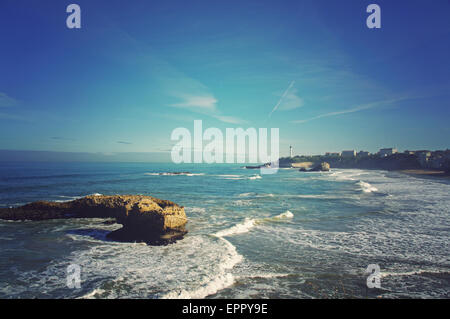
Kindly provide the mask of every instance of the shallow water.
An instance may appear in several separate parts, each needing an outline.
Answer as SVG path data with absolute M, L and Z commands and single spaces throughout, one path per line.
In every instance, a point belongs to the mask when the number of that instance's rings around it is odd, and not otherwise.
M 3 163 L 0 168 L 0 207 L 16 206 L 35 200 L 66 201 L 90 194 L 143 194 L 171 200 L 186 207 L 189 234 L 173 245 L 156 247 L 135 243 L 119 243 L 106 240 L 106 234 L 121 225 L 105 225 L 103 219 L 84 219 L 16 222 L 0 221 L 0 298 L 298 298 L 399 297 L 426 298 L 449 298 L 450 284 L 449 236 L 450 232 L 450 184 L 447 180 L 421 179 L 386 171 L 340 170 L 324 173 L 301 173 L 296 170 L 284 169 L 273 175 L 260 175 L 259 170 L 245 170 L 236 165 L 190 165 L 122 163 L 32 164 Z M 369 264 L 378 264 L 381 269 L 381 289 L 367 289 L 365 270 Z M 81 265 L 81 289 L 71 289 L 66 286 L 66 269 L 69 264 Z M 162 175 L 158 174 L 177 171 L 193 173 L 182 175 Z

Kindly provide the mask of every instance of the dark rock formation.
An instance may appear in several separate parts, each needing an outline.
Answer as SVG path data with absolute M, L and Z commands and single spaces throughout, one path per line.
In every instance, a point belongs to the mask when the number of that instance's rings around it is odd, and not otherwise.
M 307 171 L 306 168 L 303 167 L 298 170 L 301 172 L 306 172 Z
M 40 220 L 70 218 L 115 218 L 117 222 L 124 226 L 120 229 L 112 232 L 107 236 L 113 240 L 136 242 L 134 241 L 146 242 L 150 244 L 167 244 L 183 237 L 186 232 L 184 228 L 187 219 L 184 208 L 168 200 L 163 200 L 148 196 L 133 195 L 96 196 L 92 195 L 79 199 L 61 203 L 41 201 L 32 203 L 16 208 L 6 208 L 0 209 L 0 219 L 15 220 Z
M 319 164 L 312 168 L 311 171 L 329 171 L 330 169 L 330 164 L 326 162 L 323 162 Z

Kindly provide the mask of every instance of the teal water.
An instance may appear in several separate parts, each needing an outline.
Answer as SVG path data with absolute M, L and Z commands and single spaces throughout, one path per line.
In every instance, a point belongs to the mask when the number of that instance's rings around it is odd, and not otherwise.
M 416 178 L 392 172 L 336 169 L 325 173 L 302 173 L 292 169 L 282 169 L 275 175 L 260 175 L 259 170 L 246 170 L 237 165 L 190 165 L 118 163 L 40 163 L 2 163 L 0 167 L 0 207 L 16 206 L 36 200 L 66 201 L 90 194 L 143 194 L 171 200 L 185 207 L 189 219 L 187 236 L 175 244 L 157 247 L 136 243 L 119 243 L 105 240 L 106 233 L 122 226 L 116 224 L 108 225 L 101 219 L 84 219 L 16 222 L 0 221 L 0 298 L 351 298 L 437 298 L 448 298 L 450 289 L 449 239 L 450 235 L 450 183 L 445 180 Z M 381 271 L 381 289 L 367 289 L 365 270 L 369 264 L 379 264 Z M 66 269 L 69 264 L 81 265 L 81 289 L 71 289 L 66 286 Z M 157 173 L 187 171 L 193 174 L 172 176 Z

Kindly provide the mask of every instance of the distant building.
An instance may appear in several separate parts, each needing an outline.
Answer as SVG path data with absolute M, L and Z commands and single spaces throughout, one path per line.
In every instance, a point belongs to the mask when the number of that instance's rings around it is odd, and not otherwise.
M 382 148 L 384 149 L 380 149 L 378 153 L 379 155 L 379 156 L 383 157 L 395 154 L 399 151 L 395 148 Z
M 338 157 L 341 155 L 339 152 L 327 152 L 326 151 L 325 156 Z
M 293 149 L 291 145 L 290 148 L 290 158 L 293 158 Z
M 370 152 L 366 151 L 362 151 L 358 152 L 357 156 L 360 157 L 368 157 L 370 154 Z
M 430 168 L 437 169 L 442 169 L 444 166 L 446 162 L 446 158 L 442 157 L 443 156 L 439 156 L 437 157 L 433 157 L 428 159 L 428 163 L 427 163 Z
M 410 155 L 414 155 L 415 153 L 415 151 L 413 151 L 405 150 L 404 153 Z
M 431 151 L 425 150 L 417 150 L 419 151 L 415 151 L 415 153 L 417 156 L 421 156 L 430 157 L 431 155 Z
M 416 151 L 415 154 L 417 155 L 419 162 L 422 167 L 428 167 L 428 162 L 431 156 L 431 152 L 427 150 L 419 150 L 421 151 Z
M 356 155 L 356 150 L 345 150 L 341 152 L 341 156 L 344 157 L 355 157 Z

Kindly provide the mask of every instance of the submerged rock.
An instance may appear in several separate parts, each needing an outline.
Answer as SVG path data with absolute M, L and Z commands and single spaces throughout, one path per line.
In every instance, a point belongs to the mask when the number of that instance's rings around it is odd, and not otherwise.
M 111 196 L 97 195 L 92 195 L 79 199 L 62 203 L 42 201 L 31 203 L 20 207 L 0 209 L 0 219 L 13 220 L 37 220 L 79 218 L 115 218 L 117 223 L 123 224 L 122 228 L 107 234 L 110 239 L 133 242 L 138 241 L 156 245 L 170 243 L 183 237 L 187 232 L 184 227 L 187 222 L 187 219 L 184 208 L 170 201 L 158 199 L 150 196 L 136 195 L 115 195 Z
M 326 162 L 323 162 L 317 165 L 313 168 L 312 167 L 311 171 L 329 171 L 330 169 L 330 164 Z

